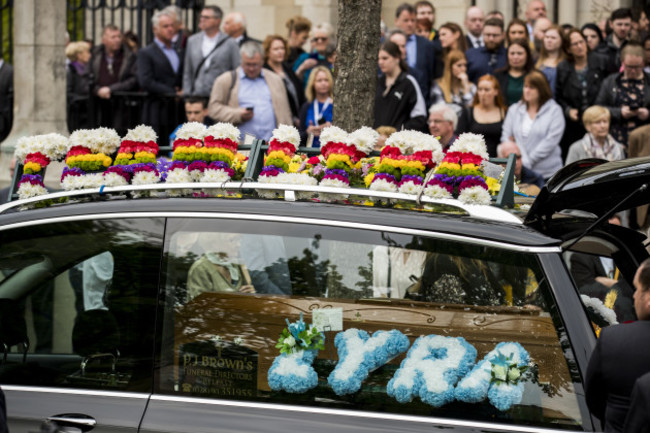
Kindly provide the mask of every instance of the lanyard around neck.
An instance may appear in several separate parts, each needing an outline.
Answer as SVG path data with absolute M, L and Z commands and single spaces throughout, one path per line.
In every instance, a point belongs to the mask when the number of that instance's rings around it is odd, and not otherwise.
M 314 113 L 314 117 L 316 121 L 316 124 L 322 118 L 327 108 L 328 108 L 332 101 L 332 99 L 328 97 L 328 98 L 323 105 L 322 111 L 321 109 L 320 111 L 318 107 L 318 103 L 317 99 L 314 99 L 313 107 Z

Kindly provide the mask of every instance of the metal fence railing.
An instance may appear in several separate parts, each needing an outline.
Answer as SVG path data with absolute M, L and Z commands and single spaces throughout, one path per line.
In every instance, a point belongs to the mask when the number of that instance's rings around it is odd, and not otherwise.
M 67 27 L 71 40 L 90 40 L 98 45 L 103 27 L 108 24 L 113 24 L 119 27 L 123 32 L 132 31 L 137 37 L 140 47 L 145 46 L 153 40 L 151 18 L 156 11 L 171 5 L 176 5 L 181 9 L 183 22 L 186 29 L 191 32 L 198 31 L 198 22 L 200 13 L 205 4 L 205 0 L 67 0 L 68 23 Z

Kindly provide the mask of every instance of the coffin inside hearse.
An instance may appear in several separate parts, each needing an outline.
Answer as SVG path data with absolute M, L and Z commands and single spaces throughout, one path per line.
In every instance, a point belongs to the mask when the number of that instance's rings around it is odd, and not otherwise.
M 559 423 L 565 428 L 575 428 L 580 425 L 580 414 L 573 398 L 573 381 L 556 328 L 550 315 L 536 306 L 478 306 L 414 301 L 407 299 L 331 299 L 291 296 L 263 296 L 228 293 L 202 293 L 184 305 L 175 308 L 175 351 L 174 374 L 175 390 L 195 397 L 258 400 L 277 403 L 323 405 L 344 408 L 451 417 L 466 417 L 469 410 L 478 419 L 492 419 L 536 424 Z M 435 406 L 416 396 L 409 401 L 401 403 L 387 393 L 387 386 L 400 367 L 410 350 L 400 353 L 386 363 L 355 374 L 361 374 L 359 390 L 344 394 L 336 391 L 327 381 L 341 358 L 335 344 L 336 336 L 350 329 L 364 330 L 369 336 L 378 335 L 377 331 L 397 330 L 408 338 L 409 350 L 420 336 L 461 337 L 477 350 L 476 365 L 501 342 L 518 342 L 530 356 L 523 391 L 524 399 L 504 412 L 485 402 L 470 403 L 454 400 Z M 288 392 L 269 387 L 269 369 L 280 354 L 276 344 L 286 325 L 304 319 L 307 324 L 324 316 L 329 321 L 324 330 L 325 342 L 312 364 L 318 378 L 317 386 L 305 392 Z M 449 348 L 431 352 L 429 359 L 444 359 Z M 346 351 L 355 352 L 351 346 Z M 503 353 L 507 358 L 513 353 Z

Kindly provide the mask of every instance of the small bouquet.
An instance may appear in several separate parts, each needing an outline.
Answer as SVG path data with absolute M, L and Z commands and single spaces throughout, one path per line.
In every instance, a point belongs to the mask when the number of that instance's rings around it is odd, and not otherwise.
M 52 160 L 57 161 L 62 159 L 66 154 L 68 147 L 68 139 L 60 134 L 53 133 L 51 134 L 41 135 L 19 138 L 15 152 L 15 157 L 23 166 L 23 173 L 18 185 L 18 194 L 20 199 L 24 199 L 34 197 L 39 195 L 48 194 L 43 182 L 42 172 Z

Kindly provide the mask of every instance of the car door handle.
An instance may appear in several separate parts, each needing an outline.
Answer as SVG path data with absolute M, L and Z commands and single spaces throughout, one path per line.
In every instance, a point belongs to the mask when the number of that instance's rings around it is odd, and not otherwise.
M 47 421 L 53 422 L 59 425 L 65 426 L 76 427 L 84 431 L 88 431 L 95 427 L 97 423 L 95 419 L 89 416 L 81 414 L 64 414 L 52 416 L 47 418 Z

